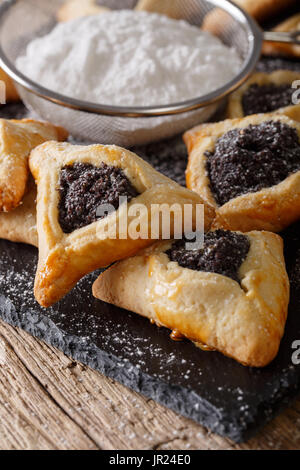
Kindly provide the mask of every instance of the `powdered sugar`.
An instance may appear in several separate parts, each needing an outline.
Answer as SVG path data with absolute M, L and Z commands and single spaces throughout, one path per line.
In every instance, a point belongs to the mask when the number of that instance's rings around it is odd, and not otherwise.
M 234 77 L 240 68 L 240 60 L 236 52 L 222 44 L 217 38 L 183 21 L 172 20 L 164 16 L 128 10 L 122 10 L 84 18 L 56 26 L 52 32 L 46 36 L 34 40 L 29 44 L 25 56 L 18 58 L 17 67 L 27 76 L 48 88 L 76 98 L 104 104 L 130 106 L 139 106 L 167 104 L 193 98 L 215 90 Z

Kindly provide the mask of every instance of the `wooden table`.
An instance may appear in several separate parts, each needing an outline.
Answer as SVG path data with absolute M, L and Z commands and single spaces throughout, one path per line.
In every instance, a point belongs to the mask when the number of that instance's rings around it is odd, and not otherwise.
M 21 330 L 10 326 L 0 320 L 0 449 L 59 450 L 93 450 L 97 449 L 140 450 L 152 449 L 157 450 L 237 449 L 300 449 L 300 399 L 269 424 L 253 439 L 247 443 L 238 445 L 209 432 L 203 427 L 132 391 L 95 371 L 72 360 L 56 349 L 38 340 Z
M 120 450 L 147 450 L 244 449 L 300 449 L 300 399 L 263 429 L 256 437 L 247 443 L 238 445 L 211 433 L 199 425 L 132 391 L 95 371 L 72 360 L 56 349 L 34 338 L 23 331 L 8 325 L 0 320 L 0 449 L 61 450 L 115 449 Z

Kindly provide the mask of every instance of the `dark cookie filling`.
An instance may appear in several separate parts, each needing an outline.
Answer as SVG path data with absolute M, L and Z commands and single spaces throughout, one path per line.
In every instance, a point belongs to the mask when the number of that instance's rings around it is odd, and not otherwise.
M 171 261 L 175 261 L 182 267 L 194 270 L 209 272 L 220 274 L 239 282 L 238 272 L 241 265 L 246 258 L 250 248 L 250 242 L 247 236 L 233 232 L 221 230 L 205 233 L 203 249 L 197 250 L 186 250 L 185 246 L 187 239 L 180 240 L 174 243 L 170 249 L 166 253 Z
M 244 194 L 261 190 L 278 184 L 291 174 L 300 170 L 300 146 L 298 134 L 295 129 L 280 121 L 268 121 L 257 125 L 251 125 L 244 129 L 233 129 L 222 136 L 216 143 L 215 152 L 206 152 L 207 162 L 207 169 L 213 194 L 218 204 L 223 205 L 232 199 Z
M 300 61 L 296 58 L 281 56 L 276 56 L 273 55 L 269 56 L 262 56 L 260 60 L 257 65 L 256 70 L 260 72 L 266 72 L 268 73 L 277 70 L 282 70 L 280 69 L 287 70 L 296 71 L 300 71 Z
M 271 112 L 280 108 L 292 105 L 292 95 L 295 91 L 290 84 L 280 84 L 282 85 L 268 84 L 264 85 L 252 84 L 243 95 L 242 103 L 244 114 L 247 115 Z
M 128 202 L 139 194 L 127 178 L 121 169 L 113 166 L 109 166 L 103 163 L 100 167 L 96 167 L 90 164 L 76 163 L 73 165 L 66 166 L 61 170 L 60 177 L 60 183 L 59 222 L 64 233 L 70 233 L 75 230 L 90 224 L 101 218 L 97 216 L 97 210 L 100 205 L 109 204 L 117 210 L 119 206 L 119 196 L 126 196 Z

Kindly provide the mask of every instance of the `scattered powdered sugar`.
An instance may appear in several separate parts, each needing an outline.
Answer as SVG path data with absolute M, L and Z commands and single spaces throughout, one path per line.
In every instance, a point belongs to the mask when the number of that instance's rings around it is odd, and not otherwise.
M 12 266 L 4 272 L 0 272 L 0 279 L 1 293 L 5 294 L 9 299 L 13 300 L 17 292 L 19 293 L 22 292 L 22 296 L 25 304 L 29 302 L 33 296 L 33 290 L 34 278 L 25 271 L 18 271 Z M 17 264 L 17 260 L 12 260 Z
M 83 18 L 57 25 L 50 33 L 43 37 L 35 39 L 29 44 L 25 56 L 17 58 L 17 66 L 23 73 L 40 84 L 50 89 L 75 98 L 105 104 L 127 106 L 140 106 L 168 104 L 193 98 L 211 92 L 224 85 L 237 74 L 241 66 L 241 61 L 235 50 L 226 46 L 217 38 L 184 21 L 173 20 L 165 16 L 151 13 L 122 10 Z

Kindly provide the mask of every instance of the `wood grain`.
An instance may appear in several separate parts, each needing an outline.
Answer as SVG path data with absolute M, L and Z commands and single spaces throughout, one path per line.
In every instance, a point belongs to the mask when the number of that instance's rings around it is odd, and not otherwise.
M 174 413 L 151 400 L 147 399 L 91 369 L 71 360 L 58 350 L 38 340 L 21 330 L 11 327 L 0 320 L 0 449 L 28 449 L 33 450 L 46 449 L 79 450 L 94 449 L 142 450 L 147 449 L 166 450 L 225 449 L 300 449 L 300 399 L 261 431 L 256 438 L 245 444 L 238 445 L 211 433 L 195 423 Z

